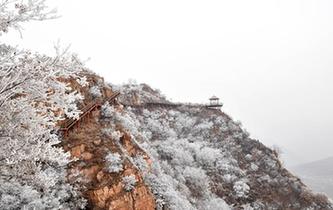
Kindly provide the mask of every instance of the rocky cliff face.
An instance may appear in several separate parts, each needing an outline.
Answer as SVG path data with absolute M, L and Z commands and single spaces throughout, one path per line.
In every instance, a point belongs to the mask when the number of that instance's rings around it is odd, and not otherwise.
M 92 114 L 69 131 L 68 135 L 64 137 L 62 144 L 65 151 L 69 151 L 73 159 L 72 163 L 68 166 L 68 179 L 70 183 L 80 185 L 82 193 L 88 201 L 87 209 L 101 209 L 144 210 L 155 209 L 155 200 L 148 186 L 144 183 L 142 175 L 136 167 L 129 159 L 130 156 L 141 154 L 145 156 L 145 153 L 131 141 L 130 135 L 124 132 L 119 142 L 103 130 L 110 125 L 102 119 L 100 110 L 96 109 Z M 85 97 L 85 104 L 89 104 L 97 98 L 104 98 L 113 93 L 110 88 L 98 86 L 103 84 L 101 78 L 89 77 L 90 86 L 84 89 L 78 89 Z M 108 162 L 106 158 L 109 153 L 116 153 L 120 155 L 121 165 L 119 171 L 109 171 L 107 164 L 113 164 Z M 126 190 L 123 177 L 134 176 L 135 182 L 132 189 Z M 73 89 L 77 87 L 74 81 L 71 81 Z M 150 160 L 146 154 L 146 160 L 148 164 Z M 99 88 L 94 90 L 95 86 Z
M 146 85 L 129 84 L 119 87 L 112 87 L 105 84 L 101 78 L 88 74 L 89 87 L 85 89 L 78 89 L 85 97 L 85 105 L 97 98 L 105 98 L 116 90 L 123 92 L 119 100 L 116 104 L 105 103 L 100 109 L 93 112 L 91 118 L 72 130 L 62 143 L 63 148 L 70 153 L 75 160 L 68 167 L 68 179 L 70 183 L 79 185 L 89 204 L 88 209 L 200 209 L 204 210 L 239 209 L 331 209 L 332 205 L 325 196 L 313 194 L 301 181 L 286 170 L 281 164 L 275 151 L 266 147 L 258 141 L 251 139 L 249 135 L 242 127 L 240 123 L 234 121 L 222 111 L 209 109 L 200 105 L 181 104 L 173 105 L 157 92 Z

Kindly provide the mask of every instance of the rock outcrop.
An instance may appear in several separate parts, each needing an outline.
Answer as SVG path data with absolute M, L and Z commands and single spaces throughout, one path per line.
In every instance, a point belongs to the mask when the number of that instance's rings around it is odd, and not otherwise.
M 136 167 L 130 162 L 126 156 L 128 154 L 133 156 L 139 153 L 144 153 L 134 144 L 131 141 L 130 135 L 125 133 L 118 145 L 116 140 L 102 133 L 106 123 L 101 118 L 101 110 L 96 110 L 92 112 L 91 116 L 70 130 L 68 135 L 64 137 L 62 144 L 63 148 L 71 154 L 73 161 L 68 168 L 68 179 L 70 183 L 79 183 L 84 196 L 88 201 L 88 209 L 95 209 L 135 210 L 155 210 L 155 200 L 148 186 L 144 183 L 142 175 Z M 105 157 L 110 152 L 119 153 L 123 159 L 123 169 L 118 173 L 111 173 L 107 171 L 106 161 Z M 134 188 L 130 191 L 126 191 L 122 182 L 122 177 L 134 175 L 136 180 Z M 88 89 L 78 89 L 85 97 L 85 104 L 87 104 L 95 99 L 90 95 Z M 107 97 L 113 93 L 111 89 L 104 87 L 101 92 L 101 97 Z M 96 78 L 90 78 L 90 88 L 96 83 Z M 71 81 L 72 87 L 77 87 L 74 81 Z

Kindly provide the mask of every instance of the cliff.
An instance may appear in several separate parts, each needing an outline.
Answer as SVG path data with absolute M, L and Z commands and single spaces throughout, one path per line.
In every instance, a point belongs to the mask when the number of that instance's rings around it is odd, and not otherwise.
M 331 209 L 332 205 L 325 196 L 312 193 L 299 179 L 283 167 L 279 160 L 276 152 L 251 138 L 238 122 L 234 122 L 231 117 L 219 110 L 213 110 L 201 105 L 185 104 L 173 104 L 165 99 L 159 92 L 144 84 L 129 84 L 121 86 L 106 85 L 102 79 L 92 74 L 86 74 L 90 86 L 78 89 L 85 97 L 84 105 L 99 98 L 106 98 L 115 91 L 120 91 L 121 95 L 115 104 L 106 103 L 92 113 L 92 117 L 71 130 L 62 143 L 63 148 L 70 153 L 75 160 L 68 166 L 68 179 L 70 183 L 79 183 L 84 196 L 88 201 L 88 209 L 209 209 L 213 210 L 224 209 Z M 75 88 L 74 81 L 71 85 Z
M 106 134 L 104 130 L 111 125 L 102 119 L 100 109 L 95 109 L 83 120 L 79 122 L 65 135 L 61 144 L 65 151 L 69 151 L 73 160 L 68 167 L 68 181 L 73 184 L 78 182 L 83 195 L 88 201 L 87 209 L 114 209 L 133 210 L 139 209 L 144 210 L 155 209 L 155 200 L 147 185 L 144 182 L 143 177 L 139 170 L 128 157 L 138 155 L 146 155 L 141 149 L 131 141 L 130 135 L 123 131 L 124 134 L 119 142 L 111 136 Z M 72 88 L 77 89 L 85 98 L 82 107 L 98 99 L 105 98 L 113 94 L 113 91 L 108 87 L 102 87 L 94 90 L 99 84 L 103 84 L 101 78 L 88 76 L 89 85 L 84 88 L 80 88 L 73 79 L 65 81 L 71 83 Z M 120 155 L 121 159 L 121 169 L 118 171 L 110 171 L 107 164 L 110 164 L 106 158 L 109 153 L 116 153 Z M 132 176 L 136 179 L 132 189 L 125 189 L 126 187 L 123 178 Z M 147 163 L 150 161 L 146 154 Z

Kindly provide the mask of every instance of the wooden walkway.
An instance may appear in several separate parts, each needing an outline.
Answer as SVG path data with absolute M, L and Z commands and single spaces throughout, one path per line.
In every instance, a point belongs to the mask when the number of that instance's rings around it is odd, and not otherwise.
M 139 105 L 131 104 L 127 104 L 121 103 L 126 107 L 143 108 L 151 108 L 155 107 L 166 108 L 173 108 L 180 107 L 197 108 L 204 108 L 213 109 L 216 107 L 214 106 L 202 104 L 193 104 L 179 103 L 161 102 L 147 102 Z
M 94 101 L 87 105 L 82 109 L 82 113 L 77 120 L 72 118 L 65 120 L 60 129 L 64 134 L 64 136 L 67 136 L 70 129 L 74 127 L 74 126 L 78 126 L 81 124 L 79 123 L 83 121 L 87 118 L 90 118 L 93 111 L 100 108 L 105 102 L 110 102 L 108 103 L 114 104 L 116 100 L 116 99 L 120 94 L 119 92 L 115 92 L 112 96 L 109 97 L 104 100 L 98 100 Z

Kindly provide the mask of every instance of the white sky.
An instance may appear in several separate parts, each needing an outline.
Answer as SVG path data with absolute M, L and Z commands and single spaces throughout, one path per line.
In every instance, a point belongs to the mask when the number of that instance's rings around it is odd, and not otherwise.
M 90 57 L 91 61 L 87 63 L 90 68 L 103 76 L 112 83 L 124 83 L 130 78 L 147 83 L 160 90 L 175 101 L 204 102 L 213 94 L 219 96 L 225 104 L 223 109 L 235 119 L 242 121 L 245 128 L 250 132 L 252 137 L 257 138 L 268 146 L 275 144 L 283 148 L 288 165 L 332 156 L 333 112 L 333 1 L 329 0 L 204 0 L 170 0 L 166 1 L 152 0 L 117 0 L 50 0 L 51 5 L 57 6 L 61 19 L 39 23 L 27 24 L 21 40 L 17 33 L 10 33 L 3 37 L 2 41 L 49 54 L 53 51 L 53 43 L 60 39 L 63 44 L 72 44 L 71 50 L 78 53 L 84 59 Z

